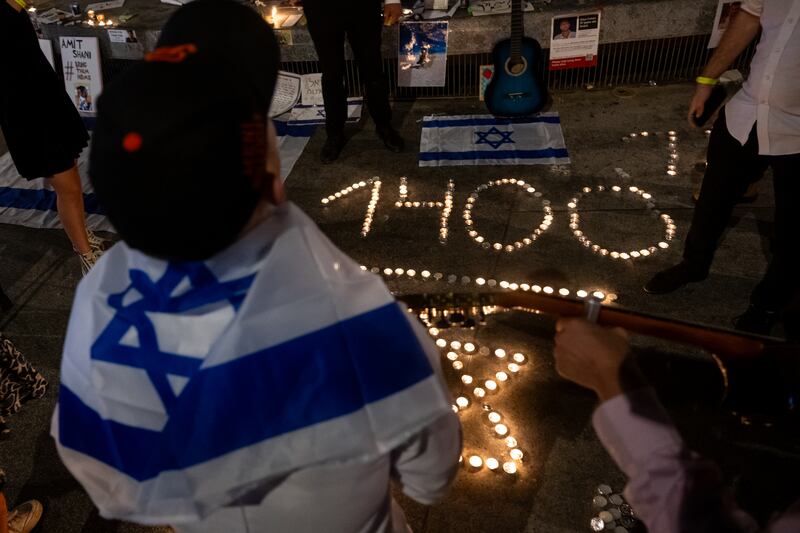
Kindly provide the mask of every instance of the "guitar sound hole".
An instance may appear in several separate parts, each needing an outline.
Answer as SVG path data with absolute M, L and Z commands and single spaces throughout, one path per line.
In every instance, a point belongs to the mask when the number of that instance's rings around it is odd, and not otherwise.
M 506 61 L 505 69 L 508 74 L 512 76 L 518 76 L 525 72 L 527 68 L 527 60 L 523 57 L 521 57 L 517 60 L 510 58 Z

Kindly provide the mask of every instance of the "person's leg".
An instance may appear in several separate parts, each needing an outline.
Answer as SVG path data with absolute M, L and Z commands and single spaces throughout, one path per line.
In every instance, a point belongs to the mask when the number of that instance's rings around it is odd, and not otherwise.
M 76 165 L 69 170 L 55 174 L 49 179 L 57 195 L 57 206 L 59 217 L 66 233 L 76 251 L 81 254 L 90 253 L 91 249 L 86 228 L 83 195 L 80 176 Z
M 784 312 L 787 335 L 797 338 L 800 334 L 797 330 L 797 315 L 800 310 L 800 256 L 794 248 L 797 242 L 797 236 L 800 232 L 800 219 L 793 214 L 794 202 L 800 195 L 800 182 L 797 178 L 800 171 L 800 154 L 780 156 L 773 156 L 769 158 L 773 171 L 773 178 L 775 202 L 774 233 L 771 249 L 772 257 L 764 276 L 751 295 L 751 305 L 747 312 L 738 319 L 736 324 L 736 328 L 761 333 L 769 333 L 772 323 L 778 319 L 780 311 Z
M 755 125 L 744 147 L 728 132 L 724 113 L 721 114 L 713 129 L 708 146 L 708 165 L 684 248 L 683 259 L 694 269 L 699 272 L 707 273 L 720 240 L 729 222 L 734 207 L 752 182 L 762 175 L 767 165 L 767 160 L 758 155 L 758 144 Z
M 372 117 L 376 124 L 380 126 L 388 126 L 391 120 L 388 83 L 383 73 L 381 45 L 383 27 L 382 12 L 382 3 L 378 0 L 367 0 L 360 2 L 363 9 L 359 17 L 350 21 L 347 28 L 347 36 L 355 57 L 361 78 L 364 82 L 366 93 L 366 102 Z
M 710 137 L 707 155 L 708 164 L 684 247 L 683 260 L 680 264 L 658 273 L 644 287 L 645 291 L 652 294 L 662 294 L 672 292 L 689 282 L 702 280 L 706 278 L 720 239 L 729 222 L 733 209 L 750 184 L 762 175 L 767 164 L 766 159 L 758 155 L 758 146 L 755 125 L 744 147 L 728 132 L 724 112 L 720 112 Z
M 366 103 L 370 113 L 376 125 L 376 132 L 387 148 L 394 152 L 401 152 L 404 146 L 403 140 L 391 125 L 392 114 L 389 99 L 389 88 L 387 79 L 383 72 L 383 64 L 381 52 L 381 42 L 383 29 L 382 4 L 379 0 L 365 0 L 360 3 L 362 10 L 359 16 L 350 20 L 347 29 L 347 36 L 356 60 L 361 78 L 364 82 L 366 93 Z
M 304 3 L 306 17 L 308 22 L 308 29 L 318 55 L 322 77 L 322 84 L 326 118 L 326 129 L 329 137 L 342 135 L 347 115 L 347 97 L 345 85 L 345 66 L 344 49 L 345 29 L 336 15 L 337 11 L 325 5 L 328 0 L 312 0 Z

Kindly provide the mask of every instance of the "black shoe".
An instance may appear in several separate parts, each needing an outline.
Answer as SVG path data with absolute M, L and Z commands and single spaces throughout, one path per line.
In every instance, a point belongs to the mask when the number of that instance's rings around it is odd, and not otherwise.
M 383 142 L 386 148 L 395 153 L 399 153 L 403 151 L 404 147 L 404 141 L 397 131 L 389 125 L 376 126 L 376 134 Z
M 346 139 L 342 133 L 337 135 L 328 135 L 328 136 L 320 154 L 320 161 L 324 164 L 328 164 L 338 159 L 346 143 Z
M 779 314 L 775 311 L 767 309 L 757 305 L 751 304 L 746 311 L 735 319 L 734 326 L 736 330 L 763 335 L 769 335 L 773 326 L 779 321 Z
M 696 282 L 704 280 L 707 276 L 707 273 L 691 267 L 686 262 L 682 262 L 658 273 L 644 285 L 643 289 L 646 293 L 653 294 L 665 294 L 670 293 L 680 288 L 690 282 Z

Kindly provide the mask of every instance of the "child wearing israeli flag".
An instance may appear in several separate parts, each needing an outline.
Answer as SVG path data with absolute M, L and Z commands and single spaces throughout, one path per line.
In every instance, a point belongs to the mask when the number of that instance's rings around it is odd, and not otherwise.
M 405 517 L 389 492 L 392 482 L 411 498 L 429 505 L 443 496 L 456 473 L 461 445 L 460 426 L 441 376 L 437 350 L 419 324 L 395 301 L 380 279 L 366 272 L 333 245 L 301 210 L 286 200 L 280 176 L 274 129 L 266 117 L 276 78 L 280 53 L 270 29 L 253 10 L 229 0 L 198 0 L 179 9 L 163 29 L 157 49 L 144 61 L 118 76 L 97 101 L 98 114 L 90 161 L 90 176 L 98 198 L 124 241 L 111 248 L 78 287 L 64 346 L 59 403 L 51 426 L 62 460 L 87 491 L 103 516 L 147 524 L 170 524 L 178 532 L 407 532 Z

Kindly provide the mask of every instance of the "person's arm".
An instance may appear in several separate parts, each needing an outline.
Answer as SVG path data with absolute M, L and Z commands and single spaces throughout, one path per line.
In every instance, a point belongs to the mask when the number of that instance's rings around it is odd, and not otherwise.
M 717 79 L 722 73 L 726 71 L 733 62 L 757 36 L 760 28 L 760 4 L 757 8 L 745 6 L 733 18 L 730 22 L 713 54 L 701 73 L 701 77 L 713 79 Z M 702 114 L 705 104 L 711 94 L 713 86 L 705 84 L 697 83 L 694 94 L 689 106 L 688 119 L 691 126 L 695 128 L 694 119 Z M 757 4 L 751 0 L 750 4 Z
M 23 1 L 13 0 L 6 0 L 6 1 L 15 11 L 20 12 L 24 7 L 25 9 L 25 4 Z
M 555 351 L 556 370 L 563 377 L 595 391 L 602 401 L 593 417 L 593 423 L 600 440 L 616 463 L 629 478 L 625 496 L 650 533 L 707 531 L 754 532 L 759 528 L 753 519 L 737 508 L 724 485 L 719 471 L 714 464 L 697 456 L 689 451 L 652 390 L 648 388 L 635 363 L 628 357 L 629 347 L 626 333 L 619 329 L 610 330 L 579 319 L 567 319 L 558 321 Z
M 389 26 L 393 25 L 397 23 L 401 17 L 403 12 L 402 7 L 400 0 L 385 0 L 384 5 L 384 25 Z
M 461 426 L 457 415 L 451 411 L 434 422 L 392 453 L 392 477 L 404 494 L 422 504 L 431 505 L 440 500 L 446 493 L 457 473 L 462 444 Z

